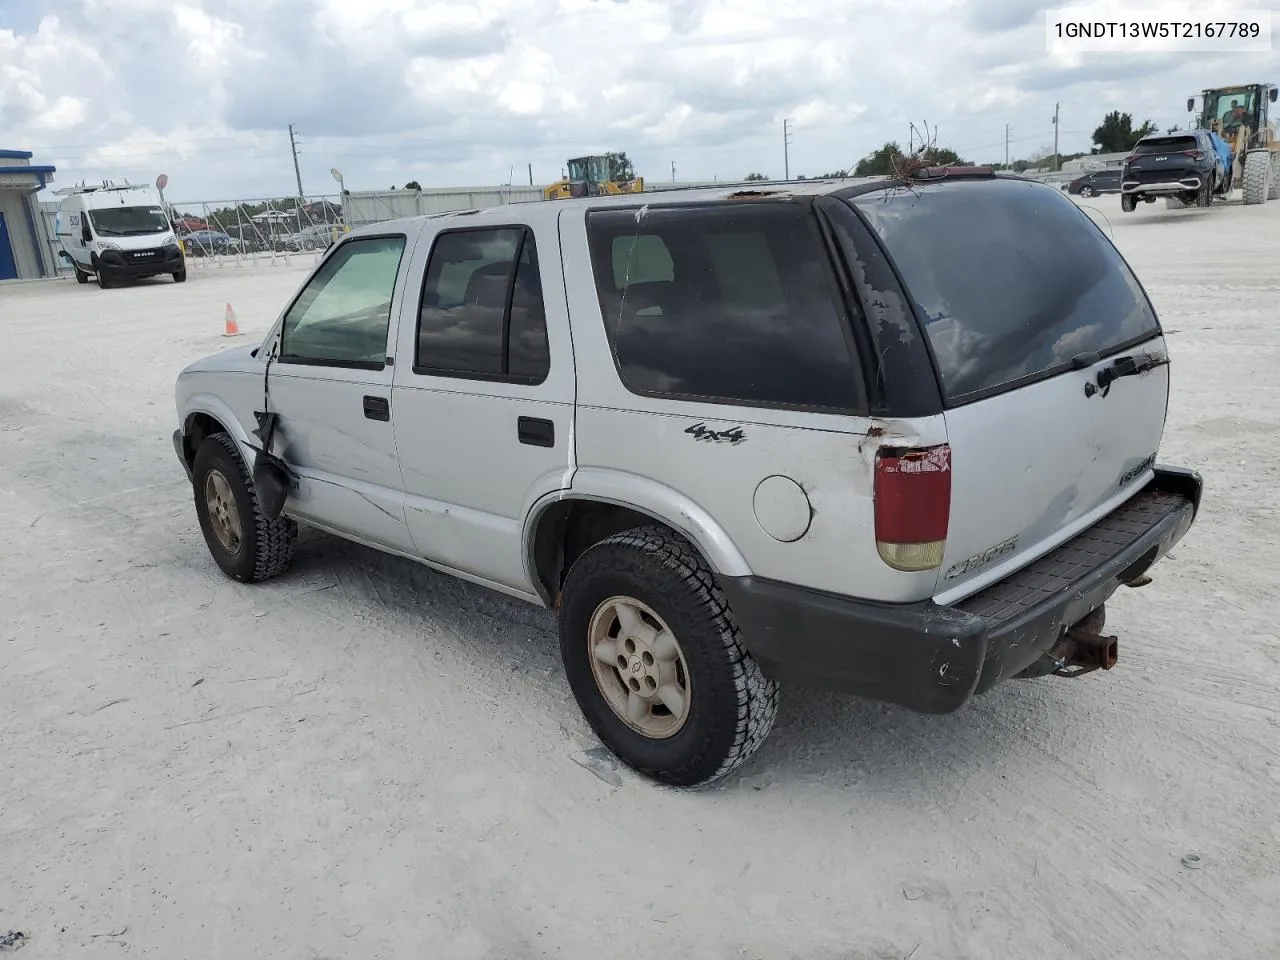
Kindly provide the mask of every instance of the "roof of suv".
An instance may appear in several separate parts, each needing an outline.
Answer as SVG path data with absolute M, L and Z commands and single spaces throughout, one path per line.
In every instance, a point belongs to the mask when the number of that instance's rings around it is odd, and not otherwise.
M 398 226 L 419 225 L 428 220 L 458 221 L 459 225 L 509 223 L 513 217 L 528 223 L 533 218 L 554 218 L 565 208 L 584 208 L 633 207 L 639 205 L 677 205 L 716 202 L 729 200 L 780 199 L 791 197 L 831 195 L 851 196 L 898 184 L 894 178 L 878 176 L 833 179 L 731 183 L 719 186 L 646 191 L 642 193 L 565 199 L 556 201 L 530 200 L 484 208 L 422 215 L 365 225 L 351 231 L 351 236 L 378 234 Z M 990 179 L 993 175 L 988 167 L 948 168 L 948 175 L 931 178 L 937 183 L 947 179 Z M 1015 179 L 1026 179 L 1001 172 L 993 176 Z

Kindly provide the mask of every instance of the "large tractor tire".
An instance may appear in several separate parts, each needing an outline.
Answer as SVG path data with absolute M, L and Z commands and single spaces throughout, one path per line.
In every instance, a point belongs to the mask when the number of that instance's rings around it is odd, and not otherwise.
M 1266 196 L 1268 200 L 1273 200 L 1280 199 L 1280 152 L 1271 151 L 1271 177 L 1270 186 Z
M 1270 151 L 1259 150 L 1246 153 L 1242 183 L 1242 199 L 1244 204 L 1261 204 L 1271 197 L 1275 179 Z

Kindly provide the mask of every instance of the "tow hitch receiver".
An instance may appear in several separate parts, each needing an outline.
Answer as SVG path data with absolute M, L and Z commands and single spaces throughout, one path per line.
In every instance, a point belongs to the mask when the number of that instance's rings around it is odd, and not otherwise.
M 1055 676 L 1075 678 L 1099 669 L 1110 670 L 1116 665 L 1118 658 L 1118 637 L 1102 635 L 1100 631 L 1105 622 L 1105 611 L 1100 607 L 1074 626 L 1070 628 L 1049 654 L 1058 664 L 1052 672 Z

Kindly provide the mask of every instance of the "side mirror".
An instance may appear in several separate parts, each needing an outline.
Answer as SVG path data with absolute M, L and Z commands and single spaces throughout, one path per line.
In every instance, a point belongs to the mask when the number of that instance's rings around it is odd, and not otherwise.
M 1191 113 L 1194 109 L 1194 98 L 1187 98 L 1187 111 Z
M 1280 89 L 1274 87 L 1269 90 L 1269 98 L 1270 102 L 1277 102 L 1278 95 L 1280 95 Z

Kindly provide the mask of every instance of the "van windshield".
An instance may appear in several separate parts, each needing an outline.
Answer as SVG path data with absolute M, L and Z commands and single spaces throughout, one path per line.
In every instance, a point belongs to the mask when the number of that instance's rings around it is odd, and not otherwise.
M 1057 190 L 1035 183 L 1001 179 L 983 182 L 949 182 L 863 194 L 852 201 L 879 234 L 920 309 L 949 404 L 1015 388 L 1021 383 L 1071 368 L 1073 357 L 1094 352 L 1104 356 L 1159 334 L 1159 327 L 1149 301 L 1126 262 L 1095 224 Z
M 145 235 L 161 233 L 170 229 L 170 223 L 159 206 L 121 206 L 98 209 L 90 211 L 90 215 L 94 229 L 99 235 L 126 236 Z

